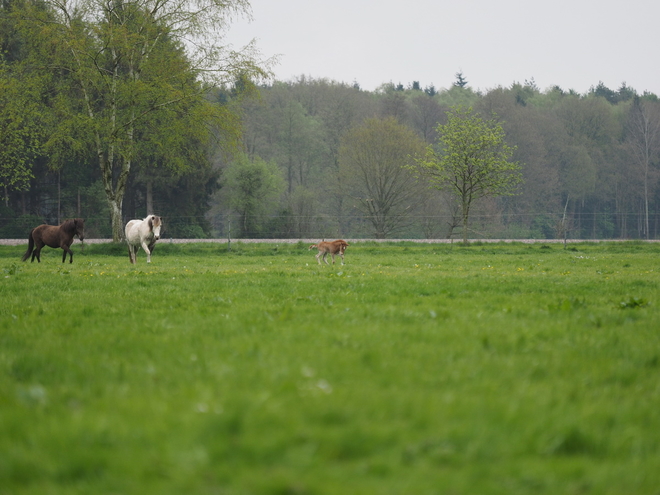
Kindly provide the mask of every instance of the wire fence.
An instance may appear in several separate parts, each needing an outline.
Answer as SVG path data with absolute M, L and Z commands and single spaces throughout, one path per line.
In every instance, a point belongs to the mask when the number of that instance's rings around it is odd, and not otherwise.
M 376 232 L 377 220 L 365 215 L 311 215 L 273 214 L 262 217 L 257 228 L 252 228 L 237 215 L 224 213 L 212 216 L 172 215 L 164 217 L 163 240 L 195 239 L 201 242 L 260 239 L 274 241 L 307 239 L 312 240 L 335 238 L 394 240 L 400 239 L 424 241 L 448 242 L 462 238 L 462 226 L 454 215 L 408 215 L 404 218 L 391 218 L 392 222 L 397 225 L 388 232 Z M 471 214 L 469 223 L 468 240 L 598 240 L 607 239 L 628 240 L 632 239 L 653 240 L 660 238 L 660 212 L 650 212 L 647 232 L 645 218 L 637 212 L 613 213 L 603 212 L 574 214 L 563 220 L 563 212 L 529 212 L 521 213 Z M 21 215 L 12 217 L 0 217 L 0 239 L 26 239 L 31 229 L 42 223 L 54 223 L 35 215 Z M 85 216 L 85 234 L 88 239 L 112 240 L 112 229 L 108 216 Z

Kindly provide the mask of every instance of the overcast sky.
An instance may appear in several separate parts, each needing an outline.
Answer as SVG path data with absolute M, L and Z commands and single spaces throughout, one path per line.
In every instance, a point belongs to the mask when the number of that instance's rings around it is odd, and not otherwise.
M 483 90 L 534 80 L 542 91 L 554 85 L 584 93 L 601 81 L 611 89 L 617 90 L 623 82 L 641 93 L 647 90 L 660 96 L 660 3 L 655 0 L 630 0 L 626 2 L 607 0 L 556 0 L 551 3 L 515 0 L 412 0 L 251 0 L 253 22 L 239 21 L 233 24 L 225 40 L 238 48 L 254 38 L 264 58 L 279 54 L 281 62 L 273 69 L 278 80 L 288 81 L 302 75 L 352 84 L 356 81 L 362 89 L 371 91 L 387 82 L 407 86 L 417 80 L 423 88 L 433 85 L 438 89 L 447 88 L 455 81 L 455 74 L 461 71 L 472 89 Z

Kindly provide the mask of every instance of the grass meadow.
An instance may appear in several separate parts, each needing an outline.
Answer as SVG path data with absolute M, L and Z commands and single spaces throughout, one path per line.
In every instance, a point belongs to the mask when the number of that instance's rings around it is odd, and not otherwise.
M 135 266 L 130 265 L 124 245 L 81 245 L 76 240 L 73 264 L 61 264 L 61 250 L 44 249 L 41 264 L 19 261 L 26 246 L 0 246 L 0 494 L 220 494 L 224 495 L 447 494 L 659 494 L 660 484 L 660 245 L 642 242 L 559 244 L 474 244 L 470 246 L 357 242 L 348 247 L 345 266 L 320 266 L 302 243 L 288 245 L 233 243 L 231 253 L 221 244 L 158 244 L 149 266 L 142 251 Z

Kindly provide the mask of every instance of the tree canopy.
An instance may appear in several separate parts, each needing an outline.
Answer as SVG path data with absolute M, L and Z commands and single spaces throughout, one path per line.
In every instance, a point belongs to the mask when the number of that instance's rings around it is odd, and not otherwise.
M 220 44 L 218 34 L 225 30 L 234 16 L 248 13 L 249 4 L 246 0 L 185 2 L 150 0 L 105 2 L 97 0 L 81 0 L 74 2 L 47 0 L 43 4 L 48 8 L 38 10 L 26 3 L 23 21 L 17 25 L 32 48 L 26 58 L 30 62 L 56 75 L 42 91 L 56 96 L 43 102 L 43 109 L 55 117 L 44 147 L 47 151 L 51 168 L 58 169 L 76 157 L 72 150 L 87 150 L 97 163 L 111 216 L 113 240 L 119 240 L 123 230 L 123 202 L 132 169 L 137 160 L 143 172 L 159 164 L 168 167 L 176 177 L 189 166 L 191 154 L 197 156 L 209 139 L 214 111 L 227 110 L 213 105 L 205 98 L 210 88 L 241 77 L 260 78 L 267 75 L 266 68 L 257 64 L 253 45 L 239 52 Z M 186 113 L 192 111 L 200 120 L 186 120 Z M 14 130 L 11 135 L 16 139 L 20 134 Z M 198 149 L 193 151 L 191 143 L 197 143 Z M 14 164 L 14 176 L 20 170 Z M 34 132 L 23 136 L 23 142 Z M 206 105 L 207 111 L 196 110 Z
M 467 244 L 470 209 L 475 201 L 482 198 L 513 195 L 522 179 L 520 164 L 511 161 L 515 148 L 507 145 L 502 127 L 495 119 L 485 120 L 474 112 L 472 108 L 464 109 L 458 107 L 448 112 L 448 123 L 437 125 L 438 147 L 428 146 L 425 155 L 417 160 L 420 177 L 427 179 L 432 188 L 449 190 L 458 200 L 461 207 L 463 231 L 463 242 Z
M 369 119 L 362 125 L 348 132 L 343 139 L 339 154 L 340 180 L 346 192 L 356 202 L 356 206 L 365 214 L 373 229 L 376 238 L 385 238 L 400 230 L 414 209 L 419 191 L 413 176 L 405 166 L 409 164 L 413 156 L 423 149 L 424 143 L 413 131 L 400 124 L 393 117 L 383 119 Z
M 380 133 L 399 143 L 412 143 L 411 136 L 435 147 L 437 161 L 445 156 L 440 138 L 454 107 L 472 108 L 475 115 L 496 115 L 510 152 L 507 162 L 523 164 L 516 195 L 492 193 L 471 196 L 468 237 L 549 238 L 561 231 L 578 238 L 656 238 L 660 236 L 660 149 L 653 137 L 660 121 L 658 96 L 624 85 L 610 89 L 600 82 L 584 95 L 558 86 L 542 90 L 531 80 L 484 90 L 471 88 L 468 75 L 458 72 L 445 88 L 420 81 L 384 85 L 372 93 L 359 86 L 303 76 L 287 82 L 261 79 L 269 66 L 259 61 L 252 44 L 237 53 L 223 43 L 222 32 L 235 16 L 247 13 L 247 2 L 177 4 L 172 2 L 14 1 L 0 3 L 0 133 L 1 236 L 25 236 L 30 225 L 75 216 L 85 216 L 88 237 L 117 237 L 123 222 L 153 212 L 166 218 L 167 237 L 222 236 L 247 217 L 232 197 L 234 167 L 241 163 L 268 163 L 268 176 L 278 179 L 284 188 L 253 196 L 257 212 L 241 235 L 272 237 L 449 237 L 463 222 L 463 205 L 451 188 L 423 188 L 399 175 L 395 182 L 400 204 L 388 207 L 386 201 L 363 203 L 361 199 L 376 199 L 370 177 L 393 177 L 396 168 L 386 169 L 388 142 L 376 139 Z M 377 172 L 361 175 L 359 150 L 380 153 Z M 391 122 L 388 132 L 376 132 L 373 122 Z M 207 18 L 204 9 L 215 9 Z

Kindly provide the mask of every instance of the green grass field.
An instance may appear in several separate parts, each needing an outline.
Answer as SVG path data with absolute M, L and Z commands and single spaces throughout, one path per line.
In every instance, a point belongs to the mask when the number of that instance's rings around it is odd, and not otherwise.
M 224 245 L 159 243 L 148 266 L 141 251 L 133 267 L 122 245 L 89 245 L 82 254 L 77 240 L 73 264 L 61 264 L 61 250 L 44 249 L 41 264 L 19 261 L 26 246 L 0 248 L 0 494 L 192 494 L 255 495 L 314 494 L 659 494 L 660 486 L 660 245 L 641 243 L 576 244 L 566 250 L 560 245 L 493 244 L 468 246 L 356 243 L 347 248 L 346 265 L 319 266 L 306 245 L 232 244 L 232 253 Z

